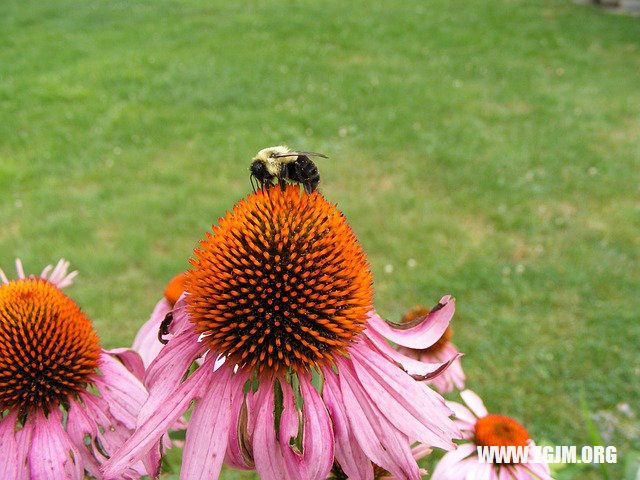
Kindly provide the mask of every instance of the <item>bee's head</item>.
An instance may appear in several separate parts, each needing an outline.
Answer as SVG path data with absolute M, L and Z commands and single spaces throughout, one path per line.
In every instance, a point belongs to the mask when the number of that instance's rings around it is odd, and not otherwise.
M 287 146 L 273 146 L 275 147 L 270 147 L 260 150 L 252 160 L 252 165 L 258 163 L 266 164 L 270 161 L 268 160 L 276 157 L 276 156 L 285 154 L 291 151 Z

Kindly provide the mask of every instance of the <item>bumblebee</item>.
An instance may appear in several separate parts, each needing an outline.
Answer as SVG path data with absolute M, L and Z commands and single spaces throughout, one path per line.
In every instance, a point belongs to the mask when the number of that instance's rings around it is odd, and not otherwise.
M 301 184 L 307 193 L 313 192 L 318 186 L 320 179 L 317 167 L 309 157 L 317 157 L 328 158 L 322 153 L 292 151 L 286 146 L 276 146 L 263 149 L 252 159 L 250 170 L 250 179 L 255 192 L 254 179 L 260 188 L 268 188 L 276 182 L 281 186 L 285 186 L 287 181 Z

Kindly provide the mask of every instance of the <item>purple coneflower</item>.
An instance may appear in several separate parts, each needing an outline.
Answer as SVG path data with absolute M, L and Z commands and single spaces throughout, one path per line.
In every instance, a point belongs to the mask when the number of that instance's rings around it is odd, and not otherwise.
M 240 201 L 200 243 L 185 281 L 185 293 L 173 308 L 172 338 L 149 367 L 144 378 L 151 394 L 141 413 L 138 430 L 104 466 L 105 478 L 116 479 L 131 464 L 158 450 L 162 436 L 168 426 L 196 400 L 187 430 L 181 473 L 181 479 L 217 479 L 223 460 L 234 468 L 255 469 L 263 480 L 325 480 L 335 459 L 350 479 L 373 479 L 373 463 L 400 479 L 418 480 L 421 473 L 410 448 L 413 441 L 446 449 L 456 448 L 450 440 L 458 434 L 443 399 L 426 385 L 412 378 L 426 379 L 441 372 L 447 365 L 427 365 L 399 356 L 368 321 L 372 315 L 372 279 L 366 257 L 342 214 L 317 192 L 309 194 L 292 185 L 261 190 Z M 396 330 L 385 323 L 383 328 L 424 348 L 435 342 L 444 332 L 454 311 L 454 301 L 447 296 L 424 322 L 407 330 Z M 206 357 L 192 375 L 185 377 L 195 359 Z
M 16 260 L 18 279 L 11 280 L 0 270 L 0 404 L 0 479 L 8 480 L 84 479 L 86 474 L 101 479 L 99 465 L 122 444 L 135 427 L 138 412 L 148 396 L 140 378 L 143 372 L 142 362 L 135 352 L 124 349 L 106 351 L 102 349 L 91 322 L 75 303 L 60 290 L 70 284 L 77 272 L 67 273 L 69 264 L 62 259 L 53 270 L 50 265 L 38 276 L 25 276 L 21 262 Z M 120 478 L 138 478 L 146 472 L 139 462 L 123 470 Z
M 456 451 L 446 453 L 436 466 L 431 480 L 464 480 L 468 479 L 487 480 L 552 480 L 549 474 L 549 469 L 547 463 L 481 463 L 478 454 L 478 447 L 535 447 L 535 443 L 531 439 L 526 429 L 512 418 L 500 415 L 489 414 L 481 399 L 471 390 L 461 391 L 461 396 L 467 406 L 454 402 L 447 402 L 448 406 L 456 413 L 456 422 L 460 428 L 467 443 L 461 444 Z
M 398 346 L 398 351 L 405 355 L 423 362 L 430 363 L 446 362 L 450 359 L 459 356 L 459 351 L 451 341 L 453 333 L 451 326 L 448 326 L 441 337 L 432 345 L 423 349 L 410 348 L 402 346 Z M 440 393 L 450 392 L 455 388 L 460 389 L 464 389 L 465 376 L 460 363 L 460 359 L 456 358 L 446 370 L 446 371 L 429 381 Z M 429 309 L 423 306 L 416 306 L 402 316 L 402 324 L 407 325 L 411 325 L 417 322 L 429 314 Z

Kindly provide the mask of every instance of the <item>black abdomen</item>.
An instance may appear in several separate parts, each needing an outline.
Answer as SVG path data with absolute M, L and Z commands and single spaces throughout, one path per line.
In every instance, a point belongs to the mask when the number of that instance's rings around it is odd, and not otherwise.
M 297 161 L 287 164 L 287 176 L 289 180 L 301 183 L 306 192 L 310 193 L 316 189 L 319 183 L 320 178 L 318 170 L 314 162 L 306 156 L 302 155 L 297 157 Z

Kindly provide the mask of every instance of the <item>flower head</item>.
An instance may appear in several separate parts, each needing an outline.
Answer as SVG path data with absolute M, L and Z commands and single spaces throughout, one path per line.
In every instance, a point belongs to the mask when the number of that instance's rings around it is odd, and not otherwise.
M 0 408 L 0 449 L 7 454 L 7 461 L 0 464 L 0 479 L 59 478 L 83 479 L 86 473 L 100 478 L 99 464 L 121 444 L 134 427 L 136 414 L 147 395 L 142 383 L 126 366 L 141 375 L 142 363 L 135 353 L 123 350 L 116 353 L 102 350 L 91 322 L 75 303 L 60 290 L 70 284 L 76 272 L 67 274 L 69 263 L 61 260 L 54 269 L 50 265 L 38 276 L 25 276 L 21 262 L 16 260 L 18 278 L 10 281 L 0 269 Z M 138 478 L 145 472 L 141 464 L 123 471 L 124 478 Z M 90 386 L 99 392 L 100 397 L 90 392 Z M 85 438 L 92 439 L 88 445 Z
M 149 454 L 169 425 L 196 400 L 187 430 L 180 478 L 217 478 L 223 460 L 233 468 L 256 469 L 262 479 L 325 480 L 335 460 L 351 479 L 372 479 L 373 463 L 398 478 L 419 480 L 421 474 L 411 450 L 412 440 L 446 449 L 455 448 L 450 440 L 458 434 L 442 398 L 417 379 L 424 380 L 446 368 L 446 364 L 427 365 L 405 357 L 390 348 L 382 334 L 400 337 L 392 339 L 425 347 L 435 342 L 445 330 L 454 311 L 454 300 L 446 296 L 423 323 L 402 331 L 382 321 L 372 310 L 372 281 L 365 255 L 342 214 L 318 192 L 308 194 L 292 186 L 263 189 L 240 201 L 201 241 L 185 280 L 185 293 L 174 306 L 169 341 L 149 367 L 144 378 L 151 392 L 139 418 L 140 428 L 104 466 L 105 478 L 116 479 L 125 467 Z M 202 361 L 194 373 L 184 378 L 195 359 Z
M 98 366 L 100 350 L 97 336 L 90 321 L 75 303 L 51 282 L 43 278 L 33 277 L 10 282 L 0 287 L 0 409 L 16 410 L 22 414 L 38 410 L 48 413 L 50 408 L 68 404 L 68 399 L 73 398 L 83 391 Z
M 274 188 L 238 203 L 231 214 L 227 215 L 200 244 L 186 281 L 188 311 L 197 331 L 205 336 L 210 350 L 226 357 L 235 364 L 262 372 L 268 370 L 283 374 L 289 367 L 303 373 L 318 364 L 327 364 L 348 347 L 365 328 L 366 316 L 372 305 L 372 279 L 364 253 L 343 215 L 317 193 L 301 195 L 294 187 L 283 191 Z
M 548 465 L 544 463 L 520 462 L 498 463 L 481 463 L 478 456 L 478 447 L 524 447 L 535 446 L 525 428 L 512 418 L 494 414 L 489 414 L 481 399 L 472 390 L 464 390 L 460 393 L 467 406 L 454 402 L 447 402 L 448 406 L 455 412 L 456 422 L 460 428 L 467 443 L 461 444 L 457 451 L 445 454 L 438 464 L 432 476 L 433 480 L 458 480 L 462 478 L 496 478 L 508 480 L 528 480 L 532 479 L 551 480 Z
M 398 349 L 402 354 L 426 363 L 432 363 L 445 362 L 460 355 L 456 347 L 451 341 L 453 334 L 452 326 L 448 326 L 440 338 L 432 345 L 423 349 L 418 349 L 399 346 Z M 454 359 L 449 368 L 440 375 L 436 376 L 429 381 L 439 392 L 444 393 L 452 391 L 454 387 L 460 389 L 464 388 L 465 376 L 461 366 L 459 357 Z M 429 314 L 429 308 L 422 306 L 416 306 L 404 314 L 402 318 L 402 324 L 409 325 L 419 322 Z

